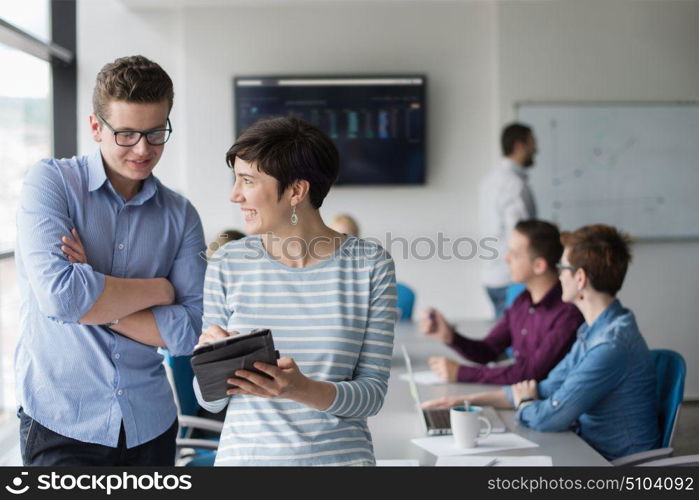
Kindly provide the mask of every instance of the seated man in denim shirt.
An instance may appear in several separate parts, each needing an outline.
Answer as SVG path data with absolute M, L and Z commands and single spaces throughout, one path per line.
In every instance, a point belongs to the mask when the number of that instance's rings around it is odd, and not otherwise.
M 575 304 L 586 319 L 578 331 L 578 338 L 571 351 L 541 383 L 531 380 L 508 386 L 499 391 L 428 402 L 426 406 L 455 405 L 467 400 L 472 403 L 518 408 L 517 417 L 523 424 L 540 431 L 562 431 L 574 427 L 580 436 L 607 459 L 611 460 L 630 454 L 655 448 L 660 444 L 657 401 L 655 392 L 656 374 L 649 350 L 639 330 L 632 312 L 623 307 L 615 295 L 621 287 L 630 258 L 627 239 L 610 226 L 594 225 L 583 227 L 572 233 L 564 233 L 562 239 L 565 249 L 559 269 L 564 301 Z

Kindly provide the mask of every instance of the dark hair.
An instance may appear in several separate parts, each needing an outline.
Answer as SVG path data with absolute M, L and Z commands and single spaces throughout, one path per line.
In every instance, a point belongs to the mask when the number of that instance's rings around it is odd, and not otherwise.
M 533 219 L 519 221 L 514 229 L 528 238 L 530 252 L 536 257 L 542 258 L 546 261 L 548 269 L 554 271 L 563 253 L 563 246 L 561 243 L 560 234 L 556 225 L 546 221 Z
M 290 185 L 297 180 L 306 180 L 310 183 L 309 197 L 314 208 L 319 209 L 331 186 L 337 179 L 339 171 L 339 153 L 333 142 L 319 129 L 306 121 L 293 117 L 279 117 L 281 118 L 262 119 L 256 122 L 242 133 L 228 151 L 226 155 L 226 163 L 233 169 L 236 156 L 249 163 L 254 163 L 257 169 L 275 178 L 278 182 L 279 200 Z
M 613 296 L 621 289 L 629 263 L 631 262 L 630 243 L 629 237 L 612 226 L 597 224 L 582 227 L 573 232 L 563 232 L 561 239 L 563 245 L 569 250 L 568 259 L 573 267 L 584 269 L 592 287 L 599 292 L 605 292 Z
M 167 101 L 170 110 L 172 108 L 174 96 L 173 84 L 168 74 L 156 63 L 141 55 L 118 58 L 114 61 L 103 66 L 96 78 L 96 82 L 93 93 L 93 111 L 105 117 L 108 103 L 112 100 L 140 103 L 155 103 L 163 101 Z
M 501 140 L 502 151 L 504 156 L 508 156 L 512 154 L 514 150 L 515 144 L 519 142 L 526 143 L 532 134 L 532 129 L 528 126 L 521 123 L 515 123 L 508 124 L 503 130 Z

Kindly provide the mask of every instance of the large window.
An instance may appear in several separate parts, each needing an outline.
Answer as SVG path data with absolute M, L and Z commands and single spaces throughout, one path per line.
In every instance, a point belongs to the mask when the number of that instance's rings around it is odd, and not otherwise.
M 39 159 L 47 157 L 52 153 L 52 127 L 50 98 L 51 78 L 49 63 L 4 45 L 0 45 L 0 67 L 14 69 L 0 80 L 0 163 L 3 177 L 0 183 L 0 252 L 6 257 L 0 261 L 0 350 L 2 357 L 0 364 L 2 368 L 0 392 L 2 396 L 0 403 L 5 410 L 14 406 L 12 356 L 17 340 L 19 303 L 15 277 L 14 260 L 11 256 L 16 237 L 15 217 L 22 180 L 28 168 Z
M 45 42 L 51 41 L 50 4 L 49 0 L 23 0 L 19 1 L 7 0 L 0 0 L 0 17 L 17 28 L 31 36 Z
M 0 0 L 0 67 L 4 68 L 0 76 L 0 171 L 2 178 L 0 185 L 0 423 L 15 407 L 13 357 L 19 334 L 19 314 L 20 298 L 17 286 L 14 256 L 17 206 L 23 179 L 28 168 L 38 160 L 55 155 L 55 105 L 53 98 L 59 87 L 62 93 L 75 84 L 74 80 L 65 80 L 66 69 L 75 67 L 72 57 L 74 42 L 67 49 L 54 39 L 56 31 L 51 21 L 57 12 L 59 16 L 68 15 L 68 25 L 74 27 L 74 3 L 69 0 L 23 0 L 19 2 Z M 68 127 L 73 126 L 75 109 L 67 114 Z
M 16 206 L 24 174 L 33 163 L 52 154 L 51 75 L 49 63 L 15 49 L 0 44 L 0 67 L 14 68 L 0 79 L 0 163 L 2 167 L 3 179 L 0 185 L 0 252 L 14 249 Z

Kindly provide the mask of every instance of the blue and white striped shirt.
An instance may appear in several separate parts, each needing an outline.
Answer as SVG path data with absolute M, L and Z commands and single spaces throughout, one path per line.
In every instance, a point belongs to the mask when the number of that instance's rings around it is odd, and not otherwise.
M 152 175 L 145 180 L 139 193 L 127 202 L 116 192 L 106 177 L 100 151 L 89 156 L 44 160 L 32 167 L 25 178 L 18 210 L 16 259 L 21 297 L 20 322 L 21 335 L 15 355 L 16 396 L 25 413 L 44 426 L 62 435 L 82 441 L 116 447 L 122 420 L 128 448 L 145 443 L 166 431 L 176 418 L 176 405 L 157 348 L 139 343 L 103 327 L 78 324 L 103 292 L 105 275 L 123 278 L 145 278 L 166 277 L 176 290 L 176 304 L 151 309 L 163 340 L 173 354 L 190 354 L 201 330 L 202 296 L 205 262 L 201 255 L 205 248 L 202 226 L 196 211 L 186 199 L 165 187 Z M 71 264 L 60 249 L 62 236 L 68 236 L 75 227 L 85 247 L 88 264 Z
M 215 465 L 373 465 L 375 461 L 366 417 L 377 414 L 383 404 L 390 370 L 396 309 L 395 271 L 391 256 L 378 245 L 350 236 L 329 259 L 305 268 L 291 268 L 272 258 L 265 250 L 258 235 L 224 245 L 210 260 L 204 287 L 204 328 L 216 324 L 227 330 L 247 333 L 251 328 L 263 327 L 271 329 L 276 347 L 282 357 L 293 357 L 303 374 L 314 380 L 331 382 L 335 385 L 337 396 L 324 412 L 287 399 L 268 399 L 252 396 L 235 396 L 208 403 L 202 400 L 196 379 L 194 384 L 199 402 L 206 409 L 216 412 L 228 407 Z

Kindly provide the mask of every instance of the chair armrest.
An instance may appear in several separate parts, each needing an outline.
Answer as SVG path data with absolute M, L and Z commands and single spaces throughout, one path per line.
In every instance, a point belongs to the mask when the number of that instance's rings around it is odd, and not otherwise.
M 673 453 L 674 449 L 670 447 L 666 448 L 662 448 L 636 453 L 611 461 L 612 465 L 617 466 L 634 466 L 651 460 L 655 460 L 668 457 Z
M 180 427 L 190 427 L 219 433 L 222 432 L 223 426 L 223 422 L 215 420 L 185 415 L 179 415 L 178 418 Z
M 219 442 L 215 440 L 199 439 L 181 438 L 176 439 L 176 445 L 177 449 L 186 448 L 205 449 L 214 450 L 218 449 Z
M 639 464 L 639 466 L 695 466 L 699 465 L 699 455 L 689 455 L 685 456 L 678 456 L 656 460 Z

